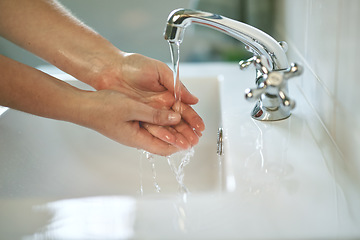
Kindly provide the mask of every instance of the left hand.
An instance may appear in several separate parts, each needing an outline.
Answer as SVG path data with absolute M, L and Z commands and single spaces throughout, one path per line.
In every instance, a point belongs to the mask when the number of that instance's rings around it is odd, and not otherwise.
M 97 90 L 106 89 L 116 90 L 146 104 L 159 109 L 171 109 L 175 103 L 174 93 L 173 72 L 167 65 L 161 62 L 144 56 L 139 54 L 119 54 L 119 59 L 113 60 L 111 65 L 106 68 L 99 74 L 99 78 L 93 81 L 93 85 Z M 176 137 L 176 146 L 181 149 L 186 149 L 197 144 L 202 132 L 205 128 L 203 121 L 200 116 L 196 113 L 190 105 L 196 104 L 199 100 L 194 96 L 182 85 L 181 88 L 181 113 L 182 119 L 180 123 L 174 126 L 170 127 L 159 126 L 148 123 L 142 123 L 141 126 L 146 129 L 154 136 L 168 143 L 166 136 L 170 135 Z

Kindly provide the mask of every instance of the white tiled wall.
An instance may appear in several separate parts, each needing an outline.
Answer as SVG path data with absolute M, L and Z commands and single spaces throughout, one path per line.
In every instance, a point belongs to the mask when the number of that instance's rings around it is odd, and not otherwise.
M 321 121 L 340 149 L 345 159 L 352 166 L 357 167 L 360 171 L 360 86 L 360 80 L 359 76 L 360 66 L 358 59 L 360 58 L 360 0 L 354 0 L 278 0 L 276 4 L 279 10 L 276 21 L 277 29 L 280 36 L 286 39 L 290 47 L 288 54 L 290 61 L 300 62 L 305 68 L 304 74 L 297 81 L 305 96 L 313 107 Z

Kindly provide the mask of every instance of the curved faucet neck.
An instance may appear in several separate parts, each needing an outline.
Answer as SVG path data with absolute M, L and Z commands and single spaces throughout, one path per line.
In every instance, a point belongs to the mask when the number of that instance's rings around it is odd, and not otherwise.
M 181 43 L 183 39 L 185 30 L 186 27 L 193 23 L 209 27 L 224 33 L 242 42 L 255 54 L 265 56 L 271 69 L 288 69 L 290 65 L 289 64 L 286 56 L 285 51 L 282 47 L 274 38 L 258 29 L 247 24 L 224 17 L 216 14 L 186 9 L 177 9 L 170 13 L 167 21 L 167 25 L 164 34 L 165 39 L 171 42 Z

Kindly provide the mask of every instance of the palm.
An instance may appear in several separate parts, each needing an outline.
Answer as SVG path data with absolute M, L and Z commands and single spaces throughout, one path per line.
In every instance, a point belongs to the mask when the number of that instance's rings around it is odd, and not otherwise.
M 161 109 L 170 109 L 174 105 L 175 99 L 173 93 L 173 78 L 172 71 L 164 64 L 160 62 L 143 56 L 138 54 L 130 54 L 125 57 L 121 65 L 121 69 L 114 72 L 115 74 L 110 75 L 106 84 L 106 88 L 117 90 L 136 100 L 147 104 L 153 107 Z M 200 132 L 204 130 L 204 125 L 202 120 L 197 114 L 189 105 L 197 103 L 197 99 L 192 95 L 183 87 L 182 90 L 182 120 L 178 125 L 171 127 L 162 127 L 144 123 L 141 125 L 153 135 L 166 142 L 166 136 L 173 135 L 178 141 L 178 145 L 187 148 L 191 145 L 195 145 L 198 141 Z M 196 129 L 195 134 L 193 129 Z

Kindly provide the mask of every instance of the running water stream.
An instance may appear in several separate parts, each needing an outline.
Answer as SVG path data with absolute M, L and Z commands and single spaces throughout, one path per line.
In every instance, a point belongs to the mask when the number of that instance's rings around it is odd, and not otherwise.
M 174 174 L 179 186 L 179 192 L 182 193 L 188 193 L 189 191 L 185 184 L 184 183 L 184 175 L 185 177 L 184 171 L 184 167 L 189 164 L 191 157 L 193 157 L 194 153 L 194 148 L 189 149 L 191 150 L 187 150 L 174 155 L 170 156 L 167 157 L 168 164 Z M 181 159 L 177 161 L 177 158 Z
M 192 148 L 189 150 L 184 151 L 171 155 L 166 158 L 169 166 L 174 175 L 179 187 L 179 192 L 184 194 L 189 192 L 188 188 L 184 185 L 184 167 L 189 164 L 191 158 L 194 154 L 194 149 Z M 173 70 L 174 88 L 174 93 L 175 101 L 173 106 L 173 110 L 177 112 L 181 113 L 181 83 L 179 77 L 179 70 L 180 48 L 180 42 L 175 42 L 173 43 L 169 42 Z M 153 185 L 157 193 L 161 193 L 161 188 L 157 181 L 157 174 L 155 166 L 155 160 L 154 155 L 148 152 L 144 151 L 143 154 L 151 165 Z M 141 176 L 141 181 L 140 192 L 142 196 L 143 190 L 142 177 Z M 141 167 L 142 172 L 142 164 Z
M 179 152 L 167 157 L 166 158 L 169 167 L 171 171 L 174 175 L 176 181 L 178 185 L 178 193 L 190 193 L 184 182 L 185 175 L 184 170 L 185 166 L 189 164 L 191 158 L 194 154 L 194 150 L 192 147 L 191 149 Z M 163 157 L 155 155 L 145 151 L 141 151 L 140 164 L 140 188 L 139 192 L 141 196 L 144 194 L 143 183 L 143 173 L 144 169 L 143 162 L 144 158 L 149 165 L 150 163 L 151 171 L 152 184 L 156 193 L 160 193 L 162 190 L 160 184 L 158 183 L 157 176 L 158 175 L 156 167 L 156 163 L 160 163 L 165 160 Z M 163 167 L 159 174 L 165 174 Z
M 185 193 L 189 192 L 185 185 L 183 180 L 184 178 L 184 167 L 190 162 L 190 158 L 194 155 L 194 149 L 192 148 L 187 151 L 181 152 L 172 156 L 167 157 L 168 164 L 173 172 L 179 185 L 179 191 Z M 181 83 L 179 77 L 179 73 L 180 51 L 180 41 L 172 42 L 169 41 L 170 50 L 173 70 L 174 88 L 174 92 L 175 102 L 173 107 L 174 111 L 181 113 Z M 177 155 L 180 154 L 180 162 L 176 161 Z
M 180 42 L 169 42 L 173 70 L 174 86 L 174 92 L 175 102 L 173 108 L 176 112 L 181 112 L 181 85 L 179 77 L 179 70 L 180 50 Z

